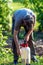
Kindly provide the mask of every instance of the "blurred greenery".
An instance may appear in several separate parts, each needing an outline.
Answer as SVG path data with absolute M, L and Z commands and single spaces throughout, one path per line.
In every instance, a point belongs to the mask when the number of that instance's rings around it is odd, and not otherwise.
M 13 54 L 11 49 L 5 48 L 7 49 L 3 48 L 5 49 L 0 48 L 0 52 L 1 50 L 0 55 L 0 65 L 14 65 L 13 60 Z M 31 65 L 43 65 L 43 56 L 39 57 L 41 56 L 36 56 L 39 61 L 38 64 L 36 61 L 36 63 L 31 61 Z M 19 65 L 24 65 L 26 64 L 20 63 L 16 64 Z M 21 61 L 21 59 L 20 57 L 18 61 Z M 4 52 L 3 53 L 3 51 L 4 51 Z
M 21 8 L 24 8 L 24 7 L 32 9 L 35 13 L 36 14 L 36 19 L 37 20 L 33 30 L 34 29 L 35 31 L 41 31 L 41 32 L 43 31 L 43 0 L 0 0 L 0 65 L 12 65 L 12 64 L 7 64 L 6 63 L 4 64 L 4 62 L 7 62 L 7 61 L 10 62 L 10 61 L 13 61 L 12 57 L 13 58 L 13 54 L 12 54 L 11 49 L 9 50 L 9 49 L 5 49 L 5 48 L 3 48 L 3 46 L 7 45 L 6 41 L 8 39 L 9 36 L 13 36 L 11 35 L 11 31 L 12 31 L 12 16 L 15 11 Z M 42 58 L 39 58 L 40 60 L 41 65 L 43 65 L 42 61 L 43 59 Z M 37 63 L 35 65 L 37 65 Z M 39 63 L 38 65 L 40 65 Z M 23 33 L 23 32 L 22 33 Z M 1 63 L 2 63 L 2 64 Z M 34 64 L 33 64 L 34 65 Z

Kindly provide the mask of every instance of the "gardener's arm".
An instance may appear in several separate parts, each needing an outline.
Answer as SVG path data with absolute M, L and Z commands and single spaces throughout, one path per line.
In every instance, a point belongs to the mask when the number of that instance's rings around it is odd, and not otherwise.
M 14 30 L 14 39 L 16 46 L 17 50 L 17 54 L 20 55 L 20 51 L 18 41 L 18 36 L 17 38 L 18 31 Z
M 33 31 L 33 23 L 30 29 L 26 35 L 25 38 L 26 41 L 28 41 L 30 36 Z
M 36 20 L 36 18 L 37 17 L 33 16 L 33 23 L 31 24 L 30 29 L 26 35 L 25 38 L 26 41 L 28 41 L 31 34 L 33 32 Z
M 18 41 L 18 33 L 20 28 L 21 22 L 20 20 L 15 20 L 14 31 L 14 39 L 17 50 L 17 54 L 20 55 L 20 51 Z

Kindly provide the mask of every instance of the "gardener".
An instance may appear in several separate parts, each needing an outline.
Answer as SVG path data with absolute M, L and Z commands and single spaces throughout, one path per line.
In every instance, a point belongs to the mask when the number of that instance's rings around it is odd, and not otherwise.
M 25 8 L 23 8 L 18 10 L 14 13 L 13 17 L 12 21 L 13 19 L 12 24 L 12 29 L 13 39 L 12 44 L 14 56 L 14 62 L 15 64 L 18 60 L 19 54 L 20 56 L 20 51 L 18 43 L 18 33 L 20 29 L 20 28 L 22 25 L 25 29 L 26 33 L 24 39 L 25 42 L 28 42 L 29 45 L 31 50 L 31 58 L 33 61 L 37 61 L 36 57 L 35 56 L 35 51 L 33 46 L 32 37 L 33 28 L 35 23 L 35 15 L 33 11 L 29 9 Z

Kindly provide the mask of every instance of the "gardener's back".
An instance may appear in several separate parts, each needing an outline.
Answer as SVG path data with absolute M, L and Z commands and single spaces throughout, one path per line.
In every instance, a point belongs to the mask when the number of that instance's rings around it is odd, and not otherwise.
M 12 30 L 12 34 L 14 30 L 15 29 L 19 30 L 20 25 L 22 24 L 22 20 L 24 20 L 27 15 L 27 19 L 26 17 L 27 20 L 29 15 L 30 17 L 33 16 L 31 17 L 35 16 L 34 12 L 32 10 L 25 8 L 23 8 L 18 10 L 14 13 L 13 17 L 13 21 Z M 25 20 L 25 22 L 26 22 L 26 21 Z
M 29 9 L 25 8 L 21 8 L 23 9 L 20 9 L 15 12 L 13 18 L 14 16 L 16 21 L 26 18 L 24 17 L 27 15 L 35 15 L 33 11 Z

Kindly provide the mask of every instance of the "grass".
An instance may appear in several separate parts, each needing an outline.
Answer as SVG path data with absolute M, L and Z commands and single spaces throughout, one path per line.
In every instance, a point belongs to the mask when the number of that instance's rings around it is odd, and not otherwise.
M 0 65 L 14 65 L 13 62 L 13 54 L 11 49 L 5 48 L 7 49 L 3 48 L 4 50 L 0 52 Z M 37 63 L 31 62 L 31 65 L 43 65 L 43 56 L 39 57 L 40 56 L 35 56 L 38 58 L 39 62 Z M 25 65 L 21 63 L 20 63 L 17 65 Z M 20 58 L 19 59 L 20 61 Z

